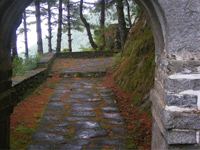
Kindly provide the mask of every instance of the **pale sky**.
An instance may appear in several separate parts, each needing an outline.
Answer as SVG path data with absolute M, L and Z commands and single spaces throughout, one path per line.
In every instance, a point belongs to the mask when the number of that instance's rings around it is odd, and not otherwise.
M 36 25 L 32 24 L 34 25 L 30 25 L 29 27 L 31 31 L 28 32 L 28 46 L 29 48 L 33 45 L 37 43 L 37 36 L 36 29 Z M 18 38 L 17 43 L 18 51 L 19 55 L 21 52 L 24 52 L 24 35 L 22 34 L 23 35 L 19 35 Z M 43 21 L 41 25 L 42 29 L 42 33 L 43 39 L 47 34 L 48 36 L 48 29 L 47 31 L 48 27 L 45 24 L 47 23 L 47 19 L 44 21 Z M 33 15 L 27 19 L 27 22 L 34 21 L 35 21 L 35 16 Z M 84 0 L 84 2 L 96 2 L 96 0 Z M 55 29 L 51 32 L 53 32 L 57 31 L 57 28 L 53 28 Z M 81 1 L 79 0 L 72 0 L 75 2 Z M 20 25 L 23 26 L 23 24 Z M 31 8 L 26 8 L 29 9 Z

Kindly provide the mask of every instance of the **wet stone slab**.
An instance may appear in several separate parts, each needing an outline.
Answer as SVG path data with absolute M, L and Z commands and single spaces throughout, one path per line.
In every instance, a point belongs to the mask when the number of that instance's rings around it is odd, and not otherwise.
M 120 115 L 119 113 L 110 113 L 112 114 L 107 113 L 103 113 L 102 116 L 108 119 L 112 119 L 121 120 L 123 119 Z
M 87 94 L 70 94 L 70 98 L 79 99 L 88 99 L 93 97 Z
M 60 143 L 32 143 L 34 144 L 30 144 L 28 149 L 31 150 L 45 150 L 54 148 L 55 146 L 59 144 Z
M 73 107 L 71 106 L 70 108 L 74 111 L 92 111 L 95 110 L 91 107 L 83 107 L 85 106 Z
M 85 117 L 61 117 L 61 121 L 89 121 L 92 119 Z
M 96 116 L 95 112 L 72 112 L 71 111 L 70 116 L 77 117 L 95 117 Z
M 68 140 L 66 144 L 62 144 L 62 145 L 56 147 L 56 149 L 62 149 L 75 150 L 79 150 L 80 148 L 80 150 L 84 147 L 82 146 L 86 146 L 92 143 L 88 140 L 69 140 L 69 142 Z
M 106 112 L 118 112 L 120 110 L 116 107 L 103 107 L 100 109 Z
M 56 116 L 54 117 L 45 116 L 41 118 L 41 121 L 44 121 L 55 122 L 59 121 L 57 117 Z
M 108 136 L 108 134 L 106 130 L 104 129 L 83 129 L 79 130 L 76 130 L 75 133 L 75 139 L 85 139 L 96 138 Z
M 70 107 L 72 108 L 75 107 L 95 107 L 97 105 L 93 103 L 74 103 L 73 104 L 72 103 Z
M 90 98 L 86 99 L 83 98 L 79 100 L 83 101 L 88 102 L 99 102 L 103 100 L 100 98 Z
M 73 99 L 72 99 L 64 99 L 64 102 L 71 103 L 76 103 L 80 101 Z
M 32 141 L 39 142 L 64 142 L 65 140 L 64 136 L 57 135 L 52 133 L 42 132 L 36 132 L 32 137 Z
M 97 122 L 91 121 L 87 121 L 85 122 L 77 122 L 73 124 L 75 125 L 72 125 L 76 128 L 74 129 L 87 128 L 98 128 L 102 126 Z
M 66 93 L 70 91 L 68 90 L 55 90 L 54 92 L 55 94 Z
M 125 144 L 122 139 L 97 139 L 99 140 L 95 140 L 93 141 L 94 145 L 99 146 L 103 146 L 101 145 L 106 146 L 124 146 Z
M 68 122 L 61 122 L 57 124 L 56 123 L 55 127 L 66 127 L 71 124 Z
M 105 102 L 105 103 L 110 104 L 115 104 L 116 103 L 116 99 L 115 101 L 112 97 L 103 97 L 103 98 Z
M 110 120 L 108 121 L 110 124 L 117 125 L 125 125 L 125 122 L 124 121 L 120 121 Z
M 65 107 L 64 103 L 54 102 L 52 102 L 47 105 L 46 110 L 55 110 L 60 111 L 65 110 L 66 107 Z
M 90 144 L 91 142 L 88 140 L 70 140 L 65 144 L 61 144 L 56 147 L 55 150 L 57 149 L 61 149 L 74 150 L 82 150 L 84 145 L 85 146 L 86 146 Z
M 45 111 L 43 114 L 43 116 L 46 116 L 55 115 L 63 116 L 67 113 L 65 111 L 61 111 L 57 110 L 59 111 L 49 110 L 51 111 Z
M 58 134 L 56 133 L 61 133 L 61 135 L 66 135 L 69 130 L 67 128 L 63 127 L 51 127 L 47 128 L 43 127 L 44 128 L 37 128 L 37 130 L 35 131 L 40 132 L 54 133 Z
M 60 102 L 61 100 L 61 99 L 56 97 L 55 95 L 53 98 L 52 96 L 49 100 L 49 102 Z

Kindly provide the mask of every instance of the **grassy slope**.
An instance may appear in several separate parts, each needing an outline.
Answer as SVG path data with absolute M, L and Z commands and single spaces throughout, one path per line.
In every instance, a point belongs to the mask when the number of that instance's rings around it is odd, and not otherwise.
M 134 104 L 142 110 L 150 110 L 151 105 L 150 101 L 146 100 L 146 98 L 150 90 L 153 86 L 154 80 L 154 74 L 155 62 L 154 49 L 155 49 L 153 37 L 150 27 L 146 21 L 146 18 L 142 16 L 137 23 L 131 30 L 129 34 L 128 39 L 126 43 L 124 51 L 122 53 L 121 59 L 119 63 L 118 63 L 116 67 L 114 76 L 117 83 L 122 89 L 125 93 L 126 92 L 133 94 L 133 98 L 132 100 L 133 104 Z

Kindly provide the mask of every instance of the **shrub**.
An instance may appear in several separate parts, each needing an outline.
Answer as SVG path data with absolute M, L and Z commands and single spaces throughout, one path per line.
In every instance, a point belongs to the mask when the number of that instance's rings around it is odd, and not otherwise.
M 69 51 L 69 49 L 68 48 L 64 48 L 60 51 L 64 53 Z
M 13 77 L 22 75 L 23 74 L 26 72 L 33 70 L 37 68 L 37 61 L 41 59 L 44 56 L 42 55 L 36 55 L 33 57 L 28 57 L 23 59 L 23 58 L 16 56 L 13 61 Z

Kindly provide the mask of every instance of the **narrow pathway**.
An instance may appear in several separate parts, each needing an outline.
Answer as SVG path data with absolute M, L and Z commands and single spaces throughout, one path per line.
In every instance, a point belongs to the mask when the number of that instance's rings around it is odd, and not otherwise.
M 104 59 L 92 59 L 82 60 L 80 65 L 80 60 L 76 62 L 72 68 L 67 68 L 62 75 L 65 76 L 83 76 L 80 72 L 84 72 L 85 77 L 88 72 L 92 72 L 91 76 L 95 76 L 95 78 L 90 77 L 86 78 L 63 78 L 60 82 L 50 100 L 39 123 L 35 134 L 33 135 L 29 149 L 68 149 L 72 150 L 87 149 L 104 149 L 102 148 L 120 149 L 125 147 L 127 142 L 127 137 L 125 124 L 122 117 L 121 117 L 115 100 L 112 91 L 102 86 L 103 77 L 96 77 L 102 73 L 98 74 L 98 69 L 101 73 L 107 68 L 111 61 L 108 57 Z M 76 74 L 75 71 L 80 73 Z M 70 75 L 70 70 L 72 74 Z M 84 65 L 86 69 L 84 69 Z

